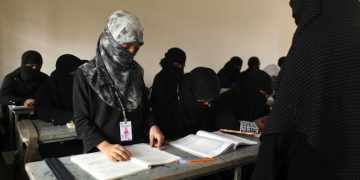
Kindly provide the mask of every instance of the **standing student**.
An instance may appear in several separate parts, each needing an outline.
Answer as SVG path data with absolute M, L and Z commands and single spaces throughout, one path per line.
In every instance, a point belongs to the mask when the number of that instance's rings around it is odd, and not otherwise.
M 159 123 L 161 129 L 162 129 L 166 138 L 179 138 L 190 134 L 195 133 L 199 130 L 213 130 L 213 124 L 211 116 L 211 112 L 209 108 L 212 101 L 219 97 L 220 87 L 216 73 L 211 69 L 202 67 L 198 67 L 190 72 L 185 74 L 182 80 L 180 81 L 177 94 L 178 98 L 161 105 L 160 109 L 162 109 L 156 118 Z
M 237 56 L 235 56 L 231 58 L 217 74 L 219 79 L 221 88 L 235 88 L 238 81 L 239 78 L 242 65 L 243 62 L 241 58 Z
M 184 51 L 179 48 L 171 48 L 165 53 L 165 57 L 161 60 L 160 64 L 163 69 L 155 76 L 151 92 L 150 101 L 151 107 L 155 117 L 157 118 L 163 119 L 162 117 L 164 109 L 163 108 L 165 104 L 169 106 L 165 108 L 171 109 L 174 101 L 177 101 L 177 88 L 179 83 L 182 79 L 184 74 L 184 70 L 186 59 L 186 55 Z M 161 127 L 165 127 L 169 126 L 165 124 L 172 123 L 170 119 L 166 121 L 157 121 L 159 125 L 163 132 L 168 130 Z
M 360 127 L 360 35 L 360 2 L 356 0 L 344 0 L 340 1 L 334 0 L 291 0 L 290 2 L 297 27 L 292 44 L 280 74 L 274 105 L 267 119 L 265 127 L 261 137 L 261 143 L 253 180 L 280 180 L 285 179 L 298 180 L 339 179 L 354 180 L 360 178 L 360 135 L 359 131 Z
M 76 69 L 84 62 L 75 56 L 70 54 L 64 54 L 57 59 L 56 65 L 56 69 L 52 72 L 50 76 L 41 86 L 37 91 L 36 100 L 36 111 L 40 119 L 44 121 L 53 123 L 55 125 L 63 125 L 69 122 L 73 117 L 73 101 L 72 103 L 73 81 L 74 76 Z
M 143 68 L 133 59 L 143 42 L 143 29 L 137 17 L 131 13 L 120 10 L 114 12 L 109 18 L 106 26 L 99 38 L 97 45 L 96 55 L 93 60 L 79 67 L 75 75 L 74 82 L 73 102 L 74 104 L 74 120 L 78 136 L 82 140 L 84 147 L 84 152 L 89 152 L 99 150 L 105 154 L 110 159 L 115 161 L 122 160 L 130 160 L 131 153 L 123 146 L 136 143 L 145 142 L 146 138 L 145 132 L 149 132 L 150 145 L 160 147 L 164 137 L 159 129 L 155 124 L 152 119 L 148 118 L 149 111 L 147 99 L 144 95 L 145 89 L 143 78 Z M 157 139 L 157 144 L 153 141 Z

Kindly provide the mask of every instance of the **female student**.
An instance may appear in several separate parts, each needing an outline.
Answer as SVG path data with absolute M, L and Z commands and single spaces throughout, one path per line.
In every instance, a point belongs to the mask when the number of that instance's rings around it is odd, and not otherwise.
M 261 137 L 261 144 L 253 180 L 278 180 L 289 179 L 293 180 L 338 179 L 342 180 L 359 179 L 360 175 L 360 136 L 359 132 L 360 126 L 360 40 L 360 2 L 356 0 L 291 0 L 290 2 L 297 27 L 292 44 L 281 70 L 276 91 L 276 98 L 272 109 L 267 119 L 265 127 Z
M 48 77 L 48 76 L 40 71 L 42 64 L 42 59 L 41 55 L 36 51 L 31 50 L 24 52 L 22 56 L 21 67 L 18 68 L 11 73 L 5 76 L 1 89 L 0 94 L 0 101 L 2 105 L 19 105 L 32 106 L 36 103 L 34 99 L 37 90 L 40 86 Z
M 221 88 L 231 88 L 235 87 L 238 81 L 239 75 L 240 77 L 240 72 L 242 65 L 243 62 L 241 58 L 237 56 L 235 56 L 230 59 L 218 73 L 218 77 L 219 79 Z
M 74 118 L 77 134 L 83 142 L 85 152 L 89 152 L 99 150 L 104 153 L 110 159 L 115 161 L 122 160 L 128 160 L 132 154 L 123 146 L 135 143 L 145 142 L 146 138 L 145 131 L 149 132 L 150 145 L 155 146 L 154 140 L 158 140 L 156 146 L 160 147 L 164 138 L 160 130 L 148 116 L 149 112 L 148 104 L 144 95 L 145 89 L 143 78 L 143 68 L 133 59 L 143 42 L 143 29 L 137 17 L 126 11 L 119 10 L 113 13 L 109 18 L 106 26 L 99 38 L 97 46 L 96 55 L 93 60 L 79 67 L 75 75 L 74 82 L 73 102 L 74 104 Z
M 161 60 L 160 64 L 163 69 L 155 76 L 153 84 L 151 91 L 150 101 L 151 107 L 155 117 L 160 117 L 164 110 L 163 108 L 164 104 L 168 104 L 177 100 L 177 88 L 179 83 L 182 79 L 184 74 L 184 68 L 186 59 L 186 55 L 184 51 L 179 48 L 171 48 L 165 53 L 165 57 Z M 164 129 L 161 130 L 164 131 Z
M 64 54 L 57 59 L 56 65 L 56 69 L 52 72 L 50 76 L 41 86 L 37 91 L 36 100 L 36 111 L 40 119 L 44 121 L 51 122 L 55 125 L 63 125 L 72 120 L 73 114 L 72 89 L 73 91 L 73 78 L 76 70 L 83 62 L 77 57 L 73 55 L 69 54 Z
M 177 94 L 178 98 L 163 104 L 160 108 L 162 110 L 156 118 L 161 128 L 167 138 L 177 138 L 185 136 L 189 134 L 195 133 L 199 130 L 213 130 L 213 123 L 210 117 L 211 116 L 209 108 L 211 102 L 219 96 L 220 88 L 219 81 L 215 72 L 209 68 L 199 67 L 184 75 L 178 87 L 178 92 Z

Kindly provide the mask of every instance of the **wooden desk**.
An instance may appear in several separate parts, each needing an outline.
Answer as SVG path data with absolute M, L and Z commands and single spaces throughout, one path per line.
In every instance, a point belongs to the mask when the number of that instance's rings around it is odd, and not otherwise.
M 25 163 L 32 161 L 33 156 L 38 153 L 37 150 L 38 149 L 37 145 L 40 144 L 59 142 L 63 142 L 64 141 L 77 139 L 77 135 L 74 128 L 69 128 L 65 125 L 59 126 L 54 126 L 53 124 L 39 120 L 22 120 L 16 123 L 19 136 L 19 144 L 18 153 L 22 153 L 22 144 L 25 143 Z M 34 143 L 28 144 L 31 138 L 29 133 L 32 125 L 35 129 L 35 133 L 36 138 Z M 30 148 L 35 148 L 35 150 L 30 151 Z M 28 121 L 30 124 L 23 123 L 26 121 Z M 35 145 L 37 147 L 31 147 Z
M 235 173 L 236 174 L 235 179 L 240 179 L 241 175 L 241 166 L 257 161 L 256 160 L 259 144 L 257 145 L 240 147 L 236 150 L 219 156 L 214 161 L 186 164 L 181 164 L 178 162 L 167 164 L 161 166 L 153 167 L 149 170 L 122 178 L 122 179 L 127 180 L 135 179 L 138 180 L 145 179 L 143 180 L 154 179 L 176 179 L 195 178 L 231 169 L 236 168 Z M 55 180 L 56 178 L 44 161 L 40 161 L 36 162 L 32 162 L 25 165 L 26 172 L 31 180 L 41 180 L 39 179 Z M 71 162 L 70 157 L 58 158 L 65 165 L 73 176 L 77 179 L 86 179 L 88 180 L 95 179 L 75 164 Z M 164 150 L 181 157 L 190 158 L 194 156 L 171 146 L 165 145 Z

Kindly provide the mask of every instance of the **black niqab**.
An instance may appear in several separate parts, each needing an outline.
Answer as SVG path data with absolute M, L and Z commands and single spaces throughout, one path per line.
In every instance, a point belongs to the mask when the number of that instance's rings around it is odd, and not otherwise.
M 235 56 L 230 59 L 218 73 L 219 80 L 220 82 L 221 88 L 231 88 L 235 87 L 237 82 L 240 75 L 240 71 L 242 66 L 243 61 L 242 60 L 240 57 Z
M 72 97 L 73 81 L 73 74 L 76 70 L 78 66 L 79 66 L 84 63 L 77 57 L 73 55 L 69 54 L 66 54 L 59 57 L 56 63 L 56 69 L 51 75 L 49 79 L 48 79 L 50 87 L 50 95 L 52 98 L 56 108 L 72 111 L 73 109 Z
M 198 67 L 193 70 L 189 73 L 185 74 L 184 78 L 182 82 L 179 86 L 179 113 L 181 121 L 185 123 L 184 124 L 188 133 L 196 133 L 197 130 L 202 129 L 202 125 L 210 122 L 202 122 L 202 112 L 208 107 L 196 101 L 198 100 L 212 100 L 216 99 L 219 95 L 220 91 L 220 86 L 219 81 L 215 72 L 211 69 L 202 67 Z
M 26 67 L 26 64 L 33 64 L 42 65 L 42 56 L 36 51 L 30 50 L 23 53 L 22 58 L 20 70 L 21 72 L 21 77 L 27 89 L 32 90 L 30 89 L 34 89 L 39 86 L 42 82 L 42 77 L 41 79 L 42 74 L 40 71 L 40 69 L 33 69 L 29 67 Z

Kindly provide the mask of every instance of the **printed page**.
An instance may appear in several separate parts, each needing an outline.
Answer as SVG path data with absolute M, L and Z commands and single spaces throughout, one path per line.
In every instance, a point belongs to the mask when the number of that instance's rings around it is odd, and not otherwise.
M 211 133 L 219 136 L 220 136 L 224 138 L 231 139 L 231 140 L 236 142 L 237 145 L 253 145 L 258 144 L 258 142 L 250 140 L 237 136 L 225 133 L 218 131 L 213 132 Z
M 187 136 L 178 140 L 169 143 L 171 145 L 177 148 L 192 154 L 203 157 L 214 157 L 219 155 L 228 150 L 228 149 L 234 147 L 231 143 L 208 138 L 191 134 Z
M 158 150 L 160 149 L 150 147 L 149 144 L 148 144 L 140 143 L 142 144 L 137 144 L 125 147 L 131 152 L 132 156 L 131 161 L 142 164 L 147 167 L 149 167 L 155 165 L 159 165 L 168 163 L 179 160 L 181 158 L 179 157 L 164 151 Z
M 71 161 L 77 164 L 83 169 L 93 176 L 98 179 L 113 179 L 118 178 L 137 173 L 145 170 L 149 168 L 139 165 L 130 161 L 121 161 L 115 162 L 110 160 L 106 158 L 105 154 L 101 152 L 96 152 L 94 153 L 85 154 L 79 155 L 71 156 Z

